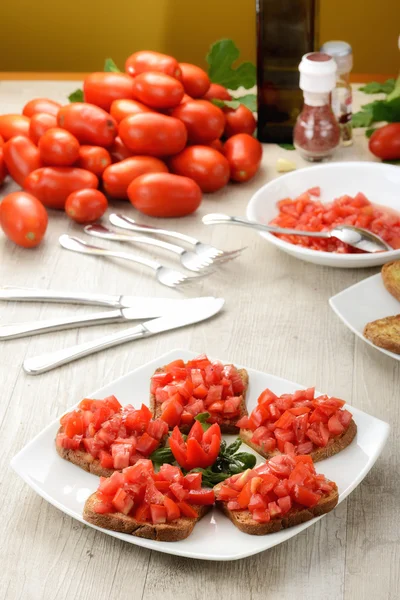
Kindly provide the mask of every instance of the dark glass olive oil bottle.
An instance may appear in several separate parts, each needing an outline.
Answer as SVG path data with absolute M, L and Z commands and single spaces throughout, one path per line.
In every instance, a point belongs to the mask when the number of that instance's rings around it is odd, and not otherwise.
M 294 124 L 302 106 L 302 94 L 299 88 L 299 77 L 298 66 L 303 55 L 313 51 L 319 47 L 318 33 L 319 27 L 319 0 L 256 0 L 257 16 L 257 72 L 258 94 L 258 137 L 261 142 L 291 143 Z

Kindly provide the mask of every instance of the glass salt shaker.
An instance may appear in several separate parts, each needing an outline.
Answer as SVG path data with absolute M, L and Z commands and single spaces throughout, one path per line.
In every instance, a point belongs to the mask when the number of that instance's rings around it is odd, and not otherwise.
M 337 65 L 337 75 L 336 86 L 332 93 L 331 100 L 333 111 L 339 123 L 341 131 L 341 140 L 343 146 L 349 146 L 353 143 L 352 134 L 352 90 L 349 79 L 353 64 L 353 60 L 352 47 L 347 42 L 341 41 L 330 41 L 323 44 L 320 51 L 333 57 Z
M 335 60 L 325 53 L 314 52 L 304 55 L 299 66 L 300 76 L 300 87 L 303 91 L 304 103 L 302 111 L 298 117 L 294 130 L 294 145 L 302 157 L 313 162 L 320 161 L 331 156 L 340 143 L 340 128 L 331 106 L 330 95 L 336 84 L 336 76 L 337 68 Z

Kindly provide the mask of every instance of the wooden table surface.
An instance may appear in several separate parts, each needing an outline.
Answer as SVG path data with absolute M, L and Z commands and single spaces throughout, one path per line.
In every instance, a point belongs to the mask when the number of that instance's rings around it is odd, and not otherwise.
M 262 170 L 254 180 L 244 185 L 231 185 L 219 193 L 206 198 L 196 215 L 167 224 L 227 250 L 245 245 L 249 246 L 242 257 L 200 284 L 199 293 L 225 297 L 227 310 L 216 319 L 146 340 L 114 348 L 37 377 L 26 376 L 21 367 L 24 358 L 88 340 L 121 327 L 116 325 L 73 330 L 1 343 L 1 395 L 0 410 L 2 446 L 0 476 L 2 502 L 2 528 L 0 558 L 0 597 L 9 600 L 115 600 L 202 599 L 219 598 L 258 600 L 304 598 L 308 600 L 394 600 L 400 598 L 400 517 L 400 455 L 399 416 L 400 364 L 360 341 L 340 322 L 328 305 L 329 297 L 378 270 L 336 270 L 308 264 L 289 257 L 246 229 L 223 227 L 207 228 L 201 225 L 201 215 L 210 212 L 244 214 L 248 200 L 259 186 L 278 176 L 274 166 L 278 156 L 286 156 L 301 166 L 305 163 L 294 153 L 271 145 L 265 146 Z M 322 389 L 391 424 L 391 439 L 371 472 L 353 493 L 337 509 L 295 538 L 262 554 L 235 562 L 217 563 L 178 558 L 126 544 L 71 519 L 34 493 L 9 467 L 10 459 L 51 421 L 89 393 L 176 346 L 192 349 Z M 0 282 L 4 284 L 63 290 L 178 297 L 178 293 L 158 285 L 145 269 L 120 262 L 84 257 L 60 249 L 57 239 L 62 232 L 77 233 L 80 229 L 60 213 L 52 213 L 45 242 L 35 250 L 27 251 L 0 237 Z M 9 81 L 0 83 L 0 112 L 18 112 L 31 97 L 46 96 L 62 101 L 79 83 L 70 81 Z M 1 305 L 1 322 L 7 323 L 85 312 L 84 306 L 11 303 Z M 356 131 L 354 147 L 340 150 L 334 160 L 371 160 L 362 131 Z M 136 216 L 132 207 L 122 202 L 113 207 Z M 371 100 L 357 91 L 355 98 L 356 107 Z M 9 183 L 1 191 L 2 195 L 15 188 Z

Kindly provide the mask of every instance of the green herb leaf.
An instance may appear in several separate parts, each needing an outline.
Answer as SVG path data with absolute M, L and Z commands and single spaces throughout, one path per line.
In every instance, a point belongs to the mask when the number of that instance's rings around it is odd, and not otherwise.
M 370 128 L 366 130 L 365 134 L 367 138 L 370 138 L 374 132 L 377 128 Z
M 389 93 L 386 100 L 389 101 L 399 97 L 400 95 L 400 74 L 397 80 L 396 79 L 395 85 L 393 91 Z
M 234 109 L 238 109 L 240 105 L 243 105 L 253 112 L 257 112 L 257 96 L 254 94 L 249 94 L 230 100 L 223 100 L 216 98 L 211 100 L 212 103 L 221 108 L 225 108 L 226 107 Z
M 104 72 L 121 72 L 120 70 L 115 63 L 112 58 L 106 58 L 105 61 L 104 68 Z
M 78 102 L 82 102 L 84 101 L 84 97 L 83 90 L 79 89 L 76 89 L 75 91 L 71 93 L 68 97 L 68 99 L 71 103 Z
M 373 104 L 372 109 L 373 120 L 375 121 L 400 122 L 400 96 L 389 101 L 378 101 Z
M 372 124 L 373 120 L 372 108 L 363 109 L 356 113 L 352 117 L 352 124 L 354 128 L 368 127 Z
M 278 144 L 279 147 L 286 150 L 291 150 L 289 151 L 295 150 L 295 146 L 293 144 L 285 143 L 281 143 L 283 144 Z
M 236 440 L 227 447 L 224 453 L 225 455 L 230 456 L 234 454 L 235 454 L 242 444 L 242 440 L 239 438 L 236 439 Z
M 171 464 L 175 462 L 175 458 L 170 448 L 168 446 L 163 448 L 159 448 L 153 452 L 150 456 L 150 460 L 154 463 L 160 465 L 167 463 Z
M 383 83 L 375 82 L 371 82 L 359 88 L 359 90 L 367 94 L 385 93 L 387 94 L 391 93 L 394 89 L 395 85 L 395 79 L 390 78 Z
M 213 471 L 209 466 L 207 469 L 200 468 L 196 468 L 188 472 L 191 473 L 202 473 L 202 487 L 213 487 L 219 483 L 225 480 L 231 476 L 231 474 L 221 472 L 217 473 Z
M 212 45 L 206 58 L 209 66 L 208 73 L 212 82 L 220 84 L 230 89 L 235 90 L 242 86 L 247 89 L 253 87 L 256 83 L 256 69 L 254 64 L 249 62 L 243 62 L 236 68 L 232 68 L 233 63 L 238 60 L 240 54 L 239 50 L 232 40 L 228 39 L 221 39 Z
M 211 416 L 209 412 L 205 412 L 203 413 L 199 413 L 195 418 L 195 420 L 200 422 L 202 426 L 203 430 L 203 431 L 207 431 L 211 426 L 211 424 L 206 422 Z

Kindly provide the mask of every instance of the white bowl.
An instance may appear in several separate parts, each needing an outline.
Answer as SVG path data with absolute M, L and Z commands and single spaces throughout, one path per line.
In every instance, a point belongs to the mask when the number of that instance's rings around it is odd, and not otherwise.
M 400 170 L 398 166 L 369 162 L 338 162 L 304 168 L 284 175 L 270 182 L 259 189 L 253 196 L 248 205 L 246 214 L 249 219 L 267 224 L 278 214 L 276 202 L 287 197 L 294 198 L 310 188 L 317 186 L 321 187 L 321 201 L 327 203 L 344 194 L 354 195 L 362 191 L 372 203 L 385 206 L 400 211 Z M 312 250 L 286 242 L 269 233 L 259 232 L 262 237 L 290 255 L 305 261 L 326 266 L 347 268 L 379 266 L 400 257 L 400 250 L 396 250 L 373 254 L 341 254 Z

